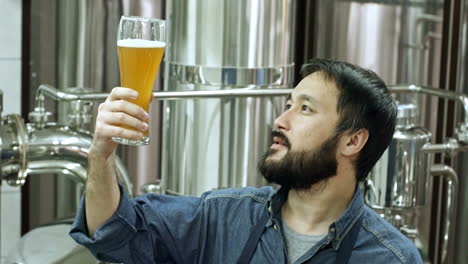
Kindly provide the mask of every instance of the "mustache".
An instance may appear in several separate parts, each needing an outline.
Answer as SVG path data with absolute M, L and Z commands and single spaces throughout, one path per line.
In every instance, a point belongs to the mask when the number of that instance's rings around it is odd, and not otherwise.
M 291 145 L 289 140 L 285 134 L 280 131 L 276 130 L 272 131 L 272 138 L 277 137 L 283 140 L 286 145 L 290 150 Z

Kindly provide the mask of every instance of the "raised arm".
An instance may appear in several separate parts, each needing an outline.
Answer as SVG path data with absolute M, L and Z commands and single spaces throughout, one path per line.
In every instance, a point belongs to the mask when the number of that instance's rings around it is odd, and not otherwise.
M 89 160 L 88 177 L 86 185 L 85 202 L 86 200 L 86 218 L 89 235 L 92 237 L 96 229 L 112 216 L 119 206 L 120 194 L 117 182 L 115 170 L 115 154 L 116 144 L 111 137 L 117 137 L 135 140 L 140 140 L 143 136 L 142 132 L 148 129 L 148 114 L 140 107 L 126 100 L 135 99 L 139 94 L 132 89 L 116 87 L 111 92 L 106 101 L 99 106 L 96 122 L 94 137 L 89 153 Z

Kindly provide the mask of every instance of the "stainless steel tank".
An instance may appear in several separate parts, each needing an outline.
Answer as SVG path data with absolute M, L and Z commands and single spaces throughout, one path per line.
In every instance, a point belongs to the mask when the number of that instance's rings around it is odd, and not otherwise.
M 468 169 L 468 153 L 463 153 L 460 157 L 457 170 L 460 177 L 459 182 L 459 194 L 457 203 L 458 207 L 457 214 L 457 223 L 454 242 L 453 244 L 455 248 L 453 261 L 456 263 L 465 263 L 468 259 L 468 252 L 467 248 L 468 242 Z M 468 1 L 464 1 L 464 5 L 462 7 L 461 32 L 459 45 L 460 63 L 458 69 L 458 74 L 457 91 L 467 94 L 468 92 Z
M 314 55 L 321 57 L 330 57 L 351 62 L 373 70 L 389 84 L 402 83 L 410 83 L 425 84 L 438 76 L 431 75 L 432 71 L 438 69 L 440 58 L 440 45 L 442 30 L 442 22 L 443 0 L 402 1 L 396 0 L 377 1 L 373 0 L 349 0 L 343 1 L 317 0 L 315 8 L 314 39 Z
M 343 1 L 331 0 L 317 0 L 315 6 L 314 30 L 308 38 L 312 39 L 312 56 L 317 57 L 333 58 L 356 64 L 373 70 L 388 84 L 415 84 L 435 87 L 439 86 L 442 37 L 443 14 L 444 0 L 403 1 L 397 0 L 387 0 L 383 1 L 371 0 L 347 0 Z M 436 131 L 437 124 L 436 115 L 428 116 L 424 114 L 428 111 L 437 111 L 437 101 L 421 96 L 406 94 L 398 97 L 400 103 L 417 105 L 420 113 L 418 123 L 432 131 Z
M 164 89 L 170 91 L 214 90 L 237 88 L 253 89 L 258 88 L 276 88 L 292 86 L 294 66 L 293 62 L 294 46 L 294 0 L 242 0 L 238 1 L 198 0 L 188 1 L 168 1 L 166 12 L 169 30 L 168 45 L 165 57 L 166 77 Z M 267 148 L 274 119 L 282 109 L 281 99 L 230 98 L 223 99 L 190 100 L 165 103 L 163 112 L 162 183 L 163 189 L 166 193 L 197 195 L 209 189 L 264 184 L 257 171 L 257 160 Z
M 434 87 L 438 87 L 441 69 L 441 53 L 444 6 L 444 0 L 431 0 L 411 1 L 387 0 L 383 1 L 371 0 L 316 0 L 313 6 L 313 29 L 306 38 L 311 42 L 311 57 L 333 58 L 356 64 L 374 70 L 388 85 L 397 84 L 416 84 Z M 405 218 L 403 222 L 410 223 L 417 228 L 422 250 L 426 252 L 434 251 L 433 246 L 435 240 L 430 237 L 436 232 L 432 221 L 428 221 L 433 213 L 430 205 L 433 198 L 430 191 L 427 196 L 427 206 L 408 209 L 395 213 Z M 389 189 L 381 193 L 373 194 L 372 203 L 376 206 L 394 205 L 407 206 L 411 204 L 419 204 L 424 200 L 418 196 L 424 194 L 418 190 L 421 186 L 410 182 L 406 187 L 396 184 L 397 179 L 411 181 L 414 175 L 403 178 L 397 175 L 401 179 L 390 178 L 395 184 L 379 182 L 389 188 L 396 187 L 398 192 L 391 195 Z M 418 114 L 415 123 L 418 127 L 423 127 L 432 132 L 435 139 L 438 125 L 437 115 L 431 114 L 438 111 L 438 102 L 436 98 L 412 94 L 395 96 L 399 104 L 413 104 L 418 108 Z M 391 168 L 395 169 L 396 164 L 382 169 L 384 179 Z M 403 193 L 404 188 L 409 188 L 413 193 L 409 194 Z
M 431 141 L 431 133 L 426 129 L 416 126 L 414 123 L 416 107 L 413 105 L 398 105 L 398 124 L 391 143 L 386 151 L 370 173 L 366 181 L 365 202 L 375 209 L 396 208 L 411 208 L 427 205 L 427 201 L 429 186 L 429 168 L 430 162 L 429 155 L 421 151 L 423 146 Z

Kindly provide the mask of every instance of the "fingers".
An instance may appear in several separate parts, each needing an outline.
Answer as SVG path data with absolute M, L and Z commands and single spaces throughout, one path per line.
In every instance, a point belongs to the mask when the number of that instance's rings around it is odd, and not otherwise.
M 120 126 L 125 126 L 130 128 L 136 130 L 143 132 L 147 130 L 148 128 L 148 124 L 140 119 L 136 118 L 133 116 L 123 112 L 107 112 L 102 114 L 100 121 L 104 123 L 109 125 Z
M 123 87 L 116 87 L 114 88 L 113 88 L 107 99 L 107 101 L 124 100 L 129 100 L 136 99 L 138 96 L 138 92 L 132 89 Z
M 129 115 L 139 119 L 143 121 L 148 121 L 149 117 L 148 113 L 145 110 L 139 106 L 130 102 L 123 100 L 118 100 L 116 101 L 109 101 L 104 103 L 99 106 L 99 111 L 108 112 L 123 112 Z
M 96 138 L 104 138 L 109 139 L 113 137 L 126 138 L 126 139 L 135 140 L 141 140 L 143 137 L 143 133 L 138 131 L 123 127 L 121 127 L 109 124 L 102 122 L 98 122 L 100 123 L 96 123 Z
M 111 92 L 105 102 L 99 105 L 97 118 L 96 119 L 95 136 L 102 139 L 109 139 L 113 137 L 117 137 L 135 140 L 139 140 L 143 138 L 143 134 L 148 128 L 149 115 L 144 109 L 137 105 L 126 100 L 137 99 L 138 93 L 132 89 L 121 87 L 116 87 Z

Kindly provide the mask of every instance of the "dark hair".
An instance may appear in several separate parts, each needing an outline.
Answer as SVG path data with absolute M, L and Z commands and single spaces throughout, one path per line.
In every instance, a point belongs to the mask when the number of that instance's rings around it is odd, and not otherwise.
M 301 67 L 301 75 L 304 78 L 313 73 L 317 72 L 322 73 L 325 79 L 334 82 L 339 92 L 337 103 L 337 111 L 339 114 L 339 120 L 335 129 L 334 135 L 336 136 L 346 131 L 353 133 L 363 128 L 367 129 L 369 133 L 369 137 L 365 145 L 361 151 L 354 165 L 356 170 L 356 177 L 358 181 L 364 180 L 390 143 L 394 134 L 396 122 L 397 108 L 384 82 L 373 72 L 349 63 L 336 61 L 327 59 L 314 59 Z

